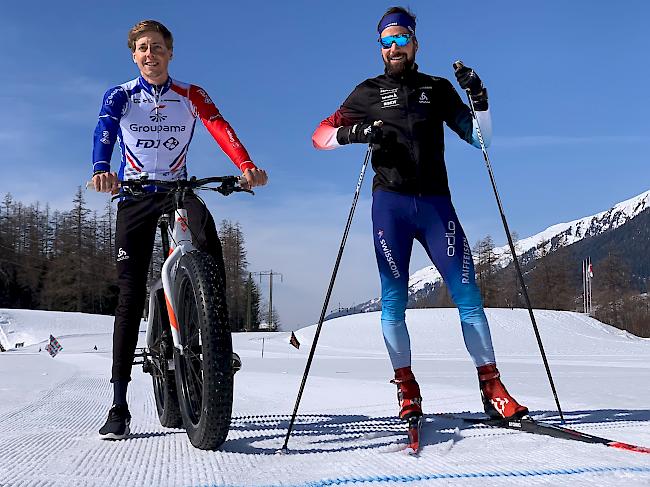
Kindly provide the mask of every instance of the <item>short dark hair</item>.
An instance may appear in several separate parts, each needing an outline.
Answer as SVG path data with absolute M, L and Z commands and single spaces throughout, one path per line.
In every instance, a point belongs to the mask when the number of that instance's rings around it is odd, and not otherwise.
M 395 6 L 389 8 L 382 16 L 379 21 L 377 27 L 378 31 L 381 27 L 381 23 L 384 18 L 388 15 L 396 13 L 401 13 L 405 14 L 409 16 L 413 19 L 414 25 L 416 22 L 416 16 L 410 9 L 403 7 L 399 6 Z
M 143 20 L 135 25 L 128 33 L 128 46 L 131 51 L 135 53 L 135 43 L 140 36 L 146 32 L 157 32 L 161 34 L 165 42 L 166 47 L 171 50 L 173 49 L 173 37 L 170 31 L 161 23 L 155 20 Z

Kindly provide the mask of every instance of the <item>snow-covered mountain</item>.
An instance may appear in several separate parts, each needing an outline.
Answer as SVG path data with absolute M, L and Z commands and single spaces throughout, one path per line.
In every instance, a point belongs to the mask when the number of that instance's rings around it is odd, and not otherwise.
M 551 226 L 537 234 L 517 241 L 516 250 L 518 256 L 531 253 L 531 259 L 538 255 L 544 255 L 588 237 L 592 237 L 619 227 L 650 207 L 650 190 L 639 195 L 619 203 L 608 210 L 572 221 Z M 440 275 L 434 266 L 428 266 L 413 273 L 409 279 L 409 292 L 414 293 L 422 289 L 428 284 L 432 284 L 441 279 Z M 506 267 L 513 259 L 508 245 L 494 249 L 494 253 L 498 256 L 498 261 L 501 267 Z
M 619 203 L 605 211 L 565 223 L 558 223 L 532 236 L 520 240 L 516 242 L 517 255 L 525 262 L 540 255 L 545 255 L 589 237 L 593 237 L 622 226 L 645 210 L 650 208 L 650 190 L 639 195 Z M 442 278 L 434 266 L 427 266 L 411 274 L 409 281 L 409 295 L 411 296 L 433 287 Z M 493 249 L 501 267 L 506 267 L 512 260 L 509 245 Z M 375 298 L 355 307 L 353 312 L 361 312 L 374 311 L 380 309 L 380 298 Z

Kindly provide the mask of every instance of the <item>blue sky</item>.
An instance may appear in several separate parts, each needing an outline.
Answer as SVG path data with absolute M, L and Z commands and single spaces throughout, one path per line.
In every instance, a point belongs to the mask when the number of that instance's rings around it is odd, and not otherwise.
M 311 324 L 318 318 L 364 154 L 364 147 L 348 146 L 335 151 L 318 152 L 311 147 L 311 133 L 320 120 L 332 113 L 358 83 L 383 71 L 374 26 L 391 1 L 330 2 L 240 2 L 65 2 L 33 4 L 14 2 L 4 5 L 0 23 L 0 97 L 4 116 L 0 118 L 1 167 L 0 194 L 8 192 L 25 203 L 48 202 L 55 208 L 68 209 L 77 186 L 89 177 L 92 134 L 104 90 L 138 76 L 126 45 L 126 31 L 139 20 L 152 17 L 165 23 L 175 35 L 175 55 L 170 67 L 172 77 L 203 86 L 243 140 L 256 163 L 269 171 L 270 184 L 255 196 L 207 197 L 216 220 L 227 218 L 241 222 L 246 236 L 251 270 L 273 270 L 284 273 L 284 281 L 274 286 L 274 301 L 285 326 Z M 408 5 L 418 14 L 419 70 L 453 79 L 452 62 L 459 58 L 478 72 L 489 91 L 494 131 L 490 154 L 510 228 L 524 238 L 551 225 L 595 213 L 650 188 L 648 161 L 650 122 L 647 115 L 649 67 L 648 61 L 650 7 L 646 1 L 620 2 L 570 1 L 469 3 L 412 0 Z M 473 243 L 489 233 L 499 245 L 506 242 L 481 154 L 447 130 L 446 157 L 453 199 L 466 232 Z M 375 267 L 370 224 L 370 182 L 367 178 L 330 307 L 348 306 L 379 295 L 379 281 Z M 204 130 L 198 128 L 189 156 L 189 172 L 199 176 L 233 173 L 233 167 Z M 411 264 L 411 272 L 429 264 L 424 253 L 417 248 Z M 88 194 L 88 203 L 99 209 L 105 204 L 105 195 Z

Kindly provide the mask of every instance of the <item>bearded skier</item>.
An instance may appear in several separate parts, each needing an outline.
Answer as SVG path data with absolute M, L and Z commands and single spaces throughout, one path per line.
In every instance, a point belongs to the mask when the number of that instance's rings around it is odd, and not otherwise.
M 411 346 L 405 316 L 408 294 L 409 263 L 414 239 L 420 242 L 442 276 L 459 311 L 464 342 L 477 370 L 481 396 L 485 411 L 492 418 L 519 418 L 528 414 L 528 409 L 517 402 L 508 392 L 500 379 L 489 329 L 475 275 L 470 246 L 452 204 L 444 159 L 444 123 L 468 143 L 481 148 L 470 108 L 464 104 L 450 82 L 444 78 L 419 73 L 415 58 L 418 46 L 415 15 L 403 7 L 391 7 L 381 18 L 377 27 L 382 58 L 385 66 L 384 74 L 364 81 L 356 87 L 335 113 L 321 122 L 312 136 L 314 146 L 324 151 L 352 143 L 373 144 L 372 165 L 374 169 L 372 215 L 375 251 L 382 289 L 382 331 L 394 372 L 393 382 L 397 387 L 400 418 L 408 422 L 423 415 L 420 387 L 411 368 Z M 489 143 L 492 131 L 487 92 L 478 76 L 472 69 L 462 66 L 454 73 L 462 89 L 469 90 L 485 142 Z

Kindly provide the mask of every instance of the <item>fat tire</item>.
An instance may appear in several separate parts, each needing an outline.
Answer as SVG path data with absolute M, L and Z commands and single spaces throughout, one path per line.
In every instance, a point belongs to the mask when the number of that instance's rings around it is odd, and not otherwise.
M 153 331 L 154 335 L 153 340 L 154 345 L 151 351 L 153 364 L 152 379 L 156 408 L 160 423 L 163 427 L 174 428 L 180 428 L 183 424 L 178 398 L 175 373 L 168 369 L 168 360 L 173 357 L 172 351 L 173 347 L 169 322 L 164 296 L 164 292 L 161 288 L 149 299 L 155 299 L 152 318 L 154 324 Z
M 232 341 L 226 302 L 225 286 L 215 260 L 207 253 L 196 250 L 182 256 L 179 260 L 174 283 L 174 295 L 177 305 L 177 317 L 179 328 L 183 342 L 186 347 L 191 345 L 188 341 L 188 333 L 192 335 L 195 325 L 200 329 L 200 366 L 203 384 L 200 407 L 197 415 L 197 397 L 192 397 L 191 371 L 188 367 L 189 353 L 182 356 L 175 349 L 174 358 L 179 401 L 184 426 L 192 445 L 202 450 L 214 450 L 220 447 L 226 439 L 230 427 L 233 395 Z M 185 322 L 195 320 L 195 324 Z M 198 347 L 198 341 L 193 345 Z

